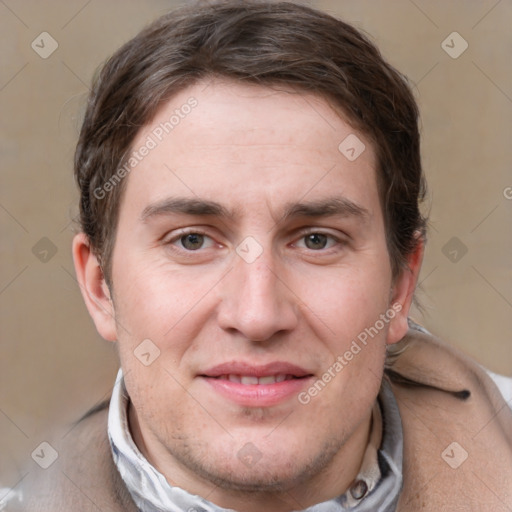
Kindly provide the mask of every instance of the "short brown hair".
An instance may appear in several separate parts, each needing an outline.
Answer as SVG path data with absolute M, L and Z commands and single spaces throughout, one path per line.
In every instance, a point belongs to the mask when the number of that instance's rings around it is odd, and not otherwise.
M 80 190 L 80 224 L 101 264 L 107 283 L 111 285 L 111 258 L 115 239 L 124 180 L 100 198 L 97 193 L 127 161 L 133 141 L 140 129 L 151 121 L 161 105 L 173 95 L 202 79 L 217 76 L 268 87 L 284 85 L 299 91 L 319 94 L 340 109 L 353 128 L 366 135 L 372 141 L 378 159 L 377 180 L 386 228 L 387 245 L 394 276 L 400 270 L 425 230 L 425 221 L 418 206 L 426 193 L 421 164 L 417 105 L 405 78 L 384 60 L 376 47 L 355 28 L 321 11 L 291 2 L 226 0 L 207 5 L 197 4 L 178 9 L 162 16 L 119 49 L 104 65 L 93 85 L 75 154 L 75 174 Z

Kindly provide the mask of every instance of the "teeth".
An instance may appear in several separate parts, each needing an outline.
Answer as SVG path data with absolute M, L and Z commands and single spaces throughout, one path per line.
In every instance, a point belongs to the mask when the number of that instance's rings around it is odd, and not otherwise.
M 241 376 L 241 384 L 246 385 L 254 385 L 259 383 L 259 381 L 258 377 L 250 376 Z
M 272 375 L 260 377 L 252 376 L 247 376 L 232 374 L 228 374 L 218 377 L 222 380 L 227 380 L 234 383 L 240 383 L 243 385 L 268 385 L 282 382 L 286 380 L 294 379 L 293 375 L 282 374 Z
M 275 383 L 276 381 L 276 377 L 274 376 L 267 376 L 265 377 L 260 377 L 258 380 L 260 385 L 271 384 Z

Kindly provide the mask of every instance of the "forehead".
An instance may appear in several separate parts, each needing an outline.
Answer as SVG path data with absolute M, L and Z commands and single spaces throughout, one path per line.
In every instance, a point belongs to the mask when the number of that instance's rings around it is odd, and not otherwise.
M 160 108 L 153 120 L 140 130 L 132 146 L 133 151 L 141 153 L 144 147 L 150 148 L 135 164 L 130 172 L 126 194 L 142 209 L 148 201 L 155 202 L 171 194 L 227 199 L 232 202 L 234 207 L 242 207 L 252 200 L 275 205 L 308 195 L 312 200 L 323 194 L 332 195 L 335 190 L 367 204 L 366 208 L 371 211 L 376 198 L 375 157 L 371 144 L 360 134 L 356 132 L 326 100 L 316 95 L 282 88 L 272 88 L 218 80 L 200 82 L 178 93 Z

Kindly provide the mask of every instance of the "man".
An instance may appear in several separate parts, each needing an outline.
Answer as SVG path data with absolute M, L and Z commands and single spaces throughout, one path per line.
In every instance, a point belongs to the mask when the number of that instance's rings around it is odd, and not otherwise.
M 120 49 L 105 65 L 93 87 L 76 152 L 75 171 L 81 194 L 81 232 L 73 239 L 73 255 L 80 288 L 99 333 L 118 347 L 121 368 L 110 402 L 87 414 L 58 448 L 60 456 L 52 467 L 26 484 L 20 498 L 22 510 L 203 511 L 311 511 L 509 510 L 512 506 L 512 412 L 487 372 L 407 319 L 425 246 L 425 220 L 418 209 L 425 190 L 420 160 L 417 107 L 405 80 L 357 30 L 323 13 L 291 3 L 232 1 L 187 7 L 164 16 Z

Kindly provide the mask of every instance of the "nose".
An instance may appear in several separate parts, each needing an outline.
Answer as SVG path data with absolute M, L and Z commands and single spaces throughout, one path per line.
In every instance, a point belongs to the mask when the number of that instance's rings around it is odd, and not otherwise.
M 228 275 L 224 284 L 223 295 L 218 314 L 219 325 L 225 330 L 238 333 L 248 340 L 256 342 L 262 342 L 272 339 L 277 334 L 292 331 L 298 324 L 299 300 L 287 284 L 285 274 L 279 272 L 271 257 L 262 255 L 254 262 L 248 263 L 241 258 L 237 257 L 232 270 Z

